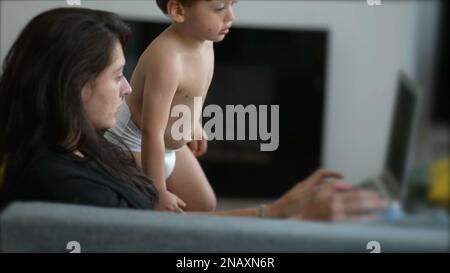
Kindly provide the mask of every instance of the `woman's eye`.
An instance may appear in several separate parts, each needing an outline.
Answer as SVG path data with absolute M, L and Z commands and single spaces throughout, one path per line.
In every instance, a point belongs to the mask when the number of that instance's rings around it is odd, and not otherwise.
M 221 11 L 225 9 L 225 6 L 221 7 L 216 8 L 216 11 Z
M 123 77 L 123 75 L 121 75 L 115 79 L 118 81 L 120 81 Z

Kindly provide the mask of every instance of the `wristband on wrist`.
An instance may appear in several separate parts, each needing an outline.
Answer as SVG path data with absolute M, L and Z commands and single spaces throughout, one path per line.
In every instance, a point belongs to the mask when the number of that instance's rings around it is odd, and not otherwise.
M 258 217 L 261 218 L 265 218 L 266 214 L 265 216 L 266 212 L 266 205 L 264 204 L 260 204 L 258 208 Z

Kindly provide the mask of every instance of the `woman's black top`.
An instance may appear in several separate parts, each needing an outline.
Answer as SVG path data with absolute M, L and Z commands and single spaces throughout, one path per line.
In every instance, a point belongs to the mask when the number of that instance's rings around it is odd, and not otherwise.
M 6 183 L 1 191 L 1 202 L 3 206 L 13 201 L 37 201 L 66 203 L 107 207 L 145 209 L 151 209 L 152 205 L 149 199 L 130 184 L 120 180 L 109 173 L 103 167 L 93 160 L 84 159 L 60 147 L 55 147 L 42 153 L 25 169 L 21 175 L 22 179 L 13 183 Z

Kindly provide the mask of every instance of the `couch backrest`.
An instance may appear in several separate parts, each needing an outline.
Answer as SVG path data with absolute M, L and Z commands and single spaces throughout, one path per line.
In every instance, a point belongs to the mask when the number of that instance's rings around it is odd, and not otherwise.
M 448 252 L 448 225 L 441 228 L 408 228 L 379 223 L 354 223 L 338 224 L 258 219 L 235 217 L 212 216 L 193 214 L 185 215 L 163 212 L 108 208 L 49 203 L 29 202 L 16 202 L 4 210 L 0 217 L 1 252 L 68 252 L 79 244 L 81 252 L 267 252 L 369 252 L 366 248 L 370 241 L 380 242 L 382 252 Z

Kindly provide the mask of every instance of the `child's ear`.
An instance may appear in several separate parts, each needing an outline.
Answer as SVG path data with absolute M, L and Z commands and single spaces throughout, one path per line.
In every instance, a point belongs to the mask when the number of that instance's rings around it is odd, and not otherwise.
M 179 1 L 175 0 L 169 0 L 167 4 L 167 9 L 168 15 L 174 22 L 179 23 L 183 23 L 185 19 L 185 11 L 183 6 Z

